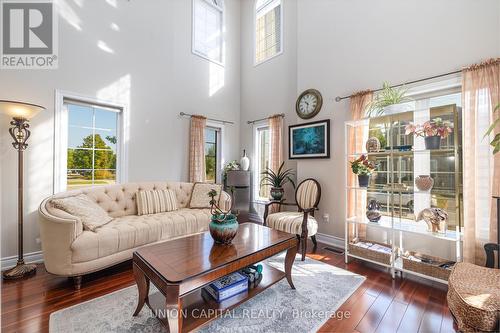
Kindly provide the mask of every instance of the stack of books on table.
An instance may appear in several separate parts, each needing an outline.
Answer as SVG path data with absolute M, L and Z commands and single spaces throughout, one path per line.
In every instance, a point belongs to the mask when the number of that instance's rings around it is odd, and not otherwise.
M 204 288 L 217 302 L 221 302 L 229 298 L 244 292 L 248 291 L 248 278 L 245 276 L 237 272 L 235 272 L 219 279 L 211 283 Z

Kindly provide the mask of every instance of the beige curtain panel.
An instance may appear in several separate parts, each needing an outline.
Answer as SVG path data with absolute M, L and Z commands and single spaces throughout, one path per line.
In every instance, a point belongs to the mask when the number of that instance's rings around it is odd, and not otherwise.
M 196 182 L 204 182 L 206 179 L 205 155 L 204 148 L 205 136 L 206 118 L 202 116 L 195 115 L 191 117 L 190 126 L 189 161 L 189 181 L 193 183 Z
M 350 99 L 350 111 L 352 120 L 359 120 L 365 117 L 366 108 L 373 98 L 373 93 L 370 91 L 364 91 L 354 94 Z M 347 212 L 349 217 L 353 217 L 364 218 L 366 211 L 366 198 L 363 192 L 351 189 L 348 192 Z M 348 132 L 348 154 L 350 155 L 356 153 L 362 152 L 365 141 L 364 139 L 368 134 L 368 128 L 363 126 L 358 126 Z M 354 174 L 348 169 L 347 185 L 351 188 L 357 187 L 357 175 Z M 366 237 L 366 227 L 362 225 L 358 225 L 358 235 L 361 239 Z M 350 223 L 348 232 L 352 235 L 352 226 Z M 355 157 L 350 157 L 351 161 Z
M 465 262 L 474 263 L 483 266 L 485 262 L 484 244 L 489 242 L 496 243 L 496 222 L 497 214 L 495 201 L 492 199 L 492 195 L 500 195 L 500 154 L 492 155 L 492 148 L 488 143 L 492 140 L 482 137 L 493 120 L 493 110 L 500 101 L 500 57 L 470 67 L 463 70 L 462 83 L 463 131 L 463 155 L 464 241 L 463 253 Z M 500 132 L 500 125 L 494 130 L 495 134 Z
M 268 120 L 269 124 L 270 134 L 270 168 L 276 173 L 280 166 L 283 161 L 283 115 L 273 115 Z

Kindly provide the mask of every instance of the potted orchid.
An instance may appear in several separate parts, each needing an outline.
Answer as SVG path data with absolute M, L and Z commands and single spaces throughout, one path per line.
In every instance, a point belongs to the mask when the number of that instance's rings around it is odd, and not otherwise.
M 415 125 L 411 123 L 405 126 L 405 135 L 413 134 L 416 136 L 424 137 L 426 149 L 439 149 L 440 147 L 441 139 L 447 138 L 453 131 L 453 124 L 449 121 L 443 121 L 440 117 L 427 121 L 423 124 Z
M 376 165 L 373 161 L 369 160 L 366 155 L 361 155 L 360 157 L 350 162 L 351 166 L 352 172 L 358 176 L 358 183 L 360 187 L 368 187 L 370 176 L 376 169 Z
M 223 210 L 218 204 L 218 200 L 215 199 L 218 194 L 216 190 L 213 189 L 208 192 L 210 199 L 209 203 L 210 205 L 211 220 L 209 224 L 209 230 L 212 237 L 216 243 L 223 244 L 231 244 L 231 242 L 236 235 L 238 230 L 239 224 L 237 220 L 237 216 L 231 212 L 231 207 L 227 210 Z

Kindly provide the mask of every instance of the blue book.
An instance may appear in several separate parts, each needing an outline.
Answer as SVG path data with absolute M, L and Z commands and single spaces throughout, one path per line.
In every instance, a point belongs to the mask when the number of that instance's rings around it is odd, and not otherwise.
M 204 289 L 219 303 L 227 299 L 236 295 L 248 291 L 248 278 L 245 276 L 237 272 L 235 272 L 219 279 L 211 283 L 207 286 Z

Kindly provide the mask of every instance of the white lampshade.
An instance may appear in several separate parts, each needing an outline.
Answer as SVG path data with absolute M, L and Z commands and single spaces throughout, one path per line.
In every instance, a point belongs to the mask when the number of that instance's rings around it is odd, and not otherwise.
M 39 112 L 46 109 L 44 107 L 37 105 L 33 104 L 14 101 L 0 100 L 0 113 L 3 113 L 15 118 L 31 119 Z

